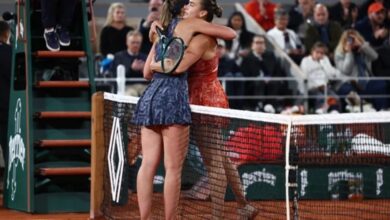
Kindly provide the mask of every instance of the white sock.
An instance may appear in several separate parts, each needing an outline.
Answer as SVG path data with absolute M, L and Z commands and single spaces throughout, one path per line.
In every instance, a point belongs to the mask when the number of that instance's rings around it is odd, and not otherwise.
M 54 30 L 54 28 L 45 28 L 44 33 L 53 32 Z

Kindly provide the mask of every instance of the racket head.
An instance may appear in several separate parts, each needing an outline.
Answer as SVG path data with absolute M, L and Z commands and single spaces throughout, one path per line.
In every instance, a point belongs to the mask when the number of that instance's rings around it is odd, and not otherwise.
M 182 59 L 184 54 L 185 46 L 183 39 L 177 37 L 173 37 L 173 38 L 169 40 L 165 46 L 165 50 L 163 51 L 163 55 L 161 61 L 161 65 L 163 72 L 164 73 L 168 74 L 172 74 L 176 69 L 179 65 Z

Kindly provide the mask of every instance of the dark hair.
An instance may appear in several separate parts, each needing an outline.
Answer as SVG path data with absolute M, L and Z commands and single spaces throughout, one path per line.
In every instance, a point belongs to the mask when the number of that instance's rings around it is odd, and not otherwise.
M 247 32 L 246 23 L 245 19 L 242 13 L 238 11 L 236 11 L 232 13 L 228 19 L 228 21 L 227 26 L 231 28 L 232 28 L 232 18 L 238 16 L 241 18 L 242 22 L 241 32 L 242 31 Z
M 0 21 L 0 36 L 2 37 L 7 35 L 4 34 L 8 34 L 10 31 L 10 27 L 8 23 L 4 21 Z
M 221 17 L 222 15 L 222 11 L 223 11 L 221 7 L 216 3 L 216 0 L 201 0 L 201 3 L 202 9 L 207 11 L 207 14 L 206 21 L 211 22 L 213 19 L 215 14 L 217 17 Z
M 163 26 L 166 27 L 167 27 L 171 20 L 179 15 L 180 15 L 181 11 L 184 6 L 188 4 L 189 1 L 187 0 L 165 0 L 162 7 L 161 21 Z
M 275 20 L 285 16 L 289 17 L 289 14 L 287 10 L 282 6 L 278 7 L 275 10 L 274 14 Z
M 311 51 L 312 52 L 316 49 L 321 48 L 325 50 L 325 53 L 329 52 L 328 51 L 328 47 L 325 43 L 318 41 L 312 46 Z

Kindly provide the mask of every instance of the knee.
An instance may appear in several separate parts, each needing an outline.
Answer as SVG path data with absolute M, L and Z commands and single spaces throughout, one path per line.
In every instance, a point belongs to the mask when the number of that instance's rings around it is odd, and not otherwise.
M 150 173 L 154 173 L 157 169 L 159 164 L 159 161 L 157 160 L 147 160 L 143 159 L 141 165 L 141 169 L 145 171 L 144 172 Z
M 165 168 L 166 174 L 171 175 L 176 175 L 174 176 L 181 175 L 182 169 L 182 164 L 165 164 Z

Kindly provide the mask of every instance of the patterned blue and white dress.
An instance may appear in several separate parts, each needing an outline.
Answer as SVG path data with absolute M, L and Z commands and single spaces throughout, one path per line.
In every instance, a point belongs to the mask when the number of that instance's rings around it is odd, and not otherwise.
M 137 104 L 134 114 L 132 122 L 138 125 L 146 126 L 159 125 L 171 125 L 175 124 L 188 125 L 191 123 L 191 113 L 189 103 L 187 77 L 187 73 L 181 74 L 174 74 L 154 73 L 153 78 L 144 93 L 140 98 Z M 173 36 L 174 30 L 179 20 L 174 18 L 168 27 L 167 37 L 169 38 Z M 159 61 L 160 57 L 160 53 L 162 53 L 160 43 L 156 44 L 156 60 Z

